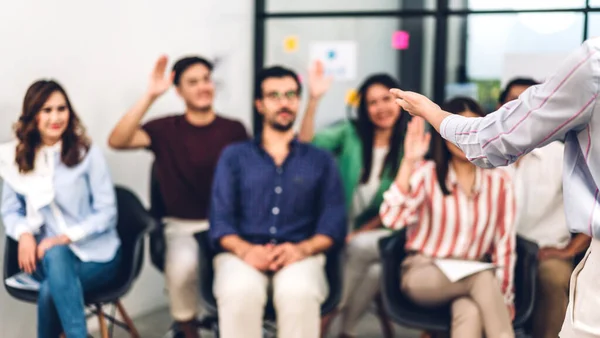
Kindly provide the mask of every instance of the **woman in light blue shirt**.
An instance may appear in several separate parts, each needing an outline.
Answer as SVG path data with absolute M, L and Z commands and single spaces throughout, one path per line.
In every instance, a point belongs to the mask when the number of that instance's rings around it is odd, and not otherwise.
M 83 293 L 104 287 L 117 276 L 120 259 L 120 242 L 116 230 L 117 213 L 114 189 L 105 160 L 100 149 L 91 145 L 64 89 L 55 81 L 38 81 L 29 88 L 25 96 L 22 113 L 15 127 L 17 140 L 0 146 L 0 174 L 4 181 L 2 195 L 1 212 L 7 235 L 18 241 L 18 257 L 20 269 L 41 281 L 38 302 L 38 337 L 58 337 L 62 330 L 68 338 L 87 337 L 87 332 Z

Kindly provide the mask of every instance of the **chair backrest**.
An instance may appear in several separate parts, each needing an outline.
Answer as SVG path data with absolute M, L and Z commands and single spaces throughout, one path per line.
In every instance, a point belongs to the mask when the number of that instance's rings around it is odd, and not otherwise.
M 164 202 L 157 177 L 157 165 L 154 161 L 151 167 L 150 182 L 150 214 L 157 219 L 161 219 L 165 214 L 165 207 Z
M 121 266 L 122 275 L 132 281 L 139 275 L 143 262 L 144 240 L 144 235 L 157 226 L 155 220 L 151 217 L 135 194 L 123 187 L 117 186 L 116 191 L 118 214 L 117 230 L 122 243 L 121 249 L 123 258 Z
M 149 248 L 150 258 L 153 265 L 160 271 L 164 271 L 166 244 L 161 220 L 165 214 L 165 207 L 164 202 L 157 177 L 157 166 L 156 161 L 151 165 L 150 184 L 150 213 L 156 221 L 157 227 L 150 233 Z
M 517 235 L 516 249 L 517 251 L 517 259 L 514 276 L 515 294 L 515 305 L 516 311 L 514 323 L 515 328 L 524 326 L 531 316 L 534 308 L 538 268 L 538 245 Z

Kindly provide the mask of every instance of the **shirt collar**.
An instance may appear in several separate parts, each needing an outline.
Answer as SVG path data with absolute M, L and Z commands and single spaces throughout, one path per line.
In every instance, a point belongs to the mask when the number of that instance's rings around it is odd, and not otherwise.
M 451 191 L 457 187 L 458 183 L 457 176 L 452 164 L 450 162 L 447 167 L 449 167 L 446 182 L 447 187 Z M 482 168 L 475 166 L 475 182 L 472 188 L 472 192 L 476 194 L 480 192 L 482 183 L 482 177 L 483 175 Z

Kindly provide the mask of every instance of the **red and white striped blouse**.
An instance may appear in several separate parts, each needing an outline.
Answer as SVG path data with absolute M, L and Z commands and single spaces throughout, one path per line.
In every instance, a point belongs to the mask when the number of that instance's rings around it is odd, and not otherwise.
M 383 224 L 391 229 L 400 229 L 407 227 L 406 251 L 415 251 L 430 257 L 472 260 L 481 260 L 485 255 L 490 254 L 494 263 L 501 267 L 496 270 L 496 275 L 500 283 L 506 304 L 512 306 L 514 298 L 513 280 L 516 257 L 516 235 L 514 224 L 515 207 L 512 184 L 508 175 L 500 169 L 476 169 L 476 179 L 471 196 L 467 196 L 458 185 L 455 172 L 450 164 L 446 182 L 450 194 L 445 196 L 439 186 L 434 161 L 423 161 L 416 168 L 410 179 L 411 193 L 402 192 L 397 184 L 393 184 L 385 193 L 380 213 Z

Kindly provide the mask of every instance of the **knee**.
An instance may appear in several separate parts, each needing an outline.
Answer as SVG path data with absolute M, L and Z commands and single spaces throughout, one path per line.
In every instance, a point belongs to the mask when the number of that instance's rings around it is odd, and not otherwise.
M 46 278 L 50 279 L 54 279 L 57 275 L 64 275 L 73 264 L 73 260 L 72 257 L 73 255 L 68 246 L 61 245 L 52 247 L 45 252 L 42 260 L 42 264 L 44 268 L 44 273 L 46 274 Z
M 250 280 L 238 279 L 233 278 L 233 279 L 221 282 L 214 287 L 216 300 L 220 303 L 226 303 L 228 308 L 237 308 L 241 311 L 247 308 L 249 309 L 254 309 L 258 306 L 264 306 L 266 304 L 267 294 L 266 288 L 258 283 L 254 283 Z
M 346 249 L 348 256 L 355 257 L 359 258 L 363 256 L 361 254 L 368 251 L 372 251 L 373 247 L 377 245 L 377 242 L 375 242 L 368 236 L 358 234 L 351 239 L 347 244 Z
M 165 272 L 169 284 L 175 287 L 182 287 L 189 284 L 191 282 L 195 282 L 200 278 L 198 277 L 199 271 L 199 257 L 192 252 L 182 250 L 179 252 L 170 253 L 169 258 L 166 263 Z
M 323 295 L 316 281 L 314 283 L 307 278 L 300 280 L 296 280 L 295 282 L 284 285 L 278 284 L 274 290 L 273 298 L 276 308 L 287 307 L 293 308 L 299 312 L 301 312 L 308 308 L 317 307 L 322 303 L 325 297 Z

